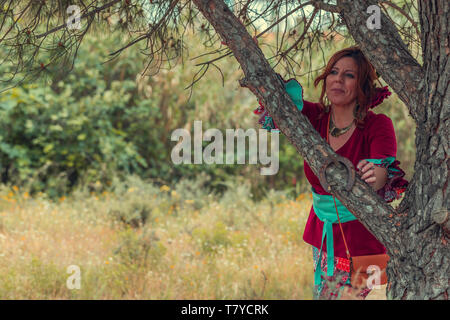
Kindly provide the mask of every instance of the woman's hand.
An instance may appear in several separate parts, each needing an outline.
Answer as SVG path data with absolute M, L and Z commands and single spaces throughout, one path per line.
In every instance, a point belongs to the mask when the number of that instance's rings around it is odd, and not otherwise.
M 386 168 L 379 167 L 372 163 L 365 160 L 361 160 L 357 165 L 357 173 L 362 177 L 360 178 L 373 187 L 375 191 L 381 189 L 385 184 L 387 180 L 387 172 Z

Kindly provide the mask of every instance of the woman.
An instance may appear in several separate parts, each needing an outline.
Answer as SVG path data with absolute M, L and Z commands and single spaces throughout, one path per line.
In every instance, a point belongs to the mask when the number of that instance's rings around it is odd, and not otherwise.
M 376 114 L 369 110 L 378 105 L 391 94 L 387 88 L 376 88 L 374 83 L 377 78 L 375 70 L 358 47 L 351 47 L 335 53 L 329 61 L 323 73 L 315 80 L 314 85 L 323 84 L 319 104 L 302 100 L 302 88 L 294 79 L 284 82 L 286 90 L 298 108 L 309 120 L 314 127 L 338 155 L 348 158 L 353 164 L 363 180 L 373 187 L 388 202 L 398 199 L 407 186 L 407 181 L 403 179 L 404 173 L 398 166 L 399 162 L 395 160 L 397 148 L 395 134 L 391 119 L 383 114 Z M 304 162 L 304 172 L 312 188 L 314 202 L 307 221 L 303 237 L 304 241 L 312 245 L 315 270 L 315 293 L 317 297 L 332 299 L 339 297 L 342 287 L 351 287 L 349 279 L 349 263 L 341 231 L 338 224 L 333 224 L 325 237 L 324 221 L 318 217 L 321 199 L 320 195 L 331 195 L 325 191 L 306 161 Z M 386 252 L 384 247 L 352 214 L 352 218 L 341 224 L 351 256 L 381 254 Z M 259 122 L 269 131 L 278 128 L 261 104 L 254 112 L 261 115 Z M 357 292 L 361 298 L 365 298 L 370 290 L 365 288 Z M 324 244 L 329 236 L 331 243 Z

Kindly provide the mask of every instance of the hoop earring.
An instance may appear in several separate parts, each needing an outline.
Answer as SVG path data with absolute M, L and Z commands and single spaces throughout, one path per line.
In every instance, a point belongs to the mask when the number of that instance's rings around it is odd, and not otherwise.
M 355 108 L 353 113 L 355 118 L 358 119 L 358 114 L 360 107 L 359 103 L 358 102 Z
M 328 113 L 330 109 L 330 102 L 327 96 L 324 97 L 324 102 L 325 112 Z

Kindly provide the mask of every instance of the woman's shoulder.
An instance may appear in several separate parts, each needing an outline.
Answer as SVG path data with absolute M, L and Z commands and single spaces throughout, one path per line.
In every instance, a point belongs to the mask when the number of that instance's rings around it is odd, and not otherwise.
M 304 100 L 304 105 L 308 108 L 316 110 L 317 112 L 321 112 L 322 110 L 321 106 L 320 108 L 320 103 L 316 102 L 312 102 L 307 100 Z
M 381 113 L 374 113 L 373 111 L 369 110 L 367 114 L 365 119 L 366 129 L 371 130 L 388 130 L 393 129 L 393 123 L 390 117 L 385 114 Z
M 384 158 L 380 155 L 392 156 L 396 156 L 396 136 L 392 120 L 386 115 L 381 113 L 377 114 L 371 111 L 369 111 L 366 118 L 365 125 L 364 134 L 366 141 L 370 144 L 373 155 L 370 156 L 373 158 Z

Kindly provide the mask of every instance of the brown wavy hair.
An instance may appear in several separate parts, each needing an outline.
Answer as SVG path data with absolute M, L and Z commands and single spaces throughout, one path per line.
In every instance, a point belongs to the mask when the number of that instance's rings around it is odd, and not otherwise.
M 357 127 L 363 127 L 365 117 L 366 117 L 369 105 L 373 98 L 375 93 L 375 81 L 378 77 L 374 68 L 370 62 L 365 57 L 359 47 L 353 46 L 336 52 L 329 60 L 323 73 L 316 78 L 314 82 L 315 88 L 322 81 L 323 81 L 319 104 L 322 109 L 321 118 L 330 110 L 330 103 L 325 103 L 324 98 L 326 91 L 326 78 L 330 73 L 336 62 L 342 58 L 347 57 L 353 58 L 358 66 L 357 78 L 358 82 L 357 89 L 357 105 L 355 114 L 357 121 Z

